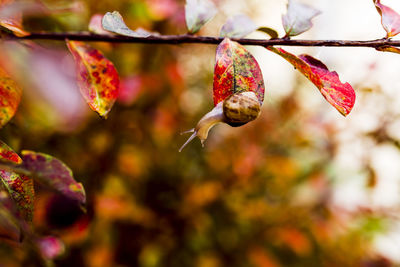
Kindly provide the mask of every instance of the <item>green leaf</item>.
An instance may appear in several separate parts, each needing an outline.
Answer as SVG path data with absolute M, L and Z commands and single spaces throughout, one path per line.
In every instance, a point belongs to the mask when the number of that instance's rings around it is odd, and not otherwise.
M 256 30 L 262 32 L 263 32 L 267 34 L 272 38 L 270 39 L 275 39 L 279 37 L 278 32 L 275 30 L 271 28 L 267 27 L 260 27 Z
M 199 31 L 201 27 L 213 18 L 217 13 L 217 9 L 213 2 L 208 0 L 187 0 L 185 7 L 185 15 L 186 23 L 189 33 L 195 33 Z

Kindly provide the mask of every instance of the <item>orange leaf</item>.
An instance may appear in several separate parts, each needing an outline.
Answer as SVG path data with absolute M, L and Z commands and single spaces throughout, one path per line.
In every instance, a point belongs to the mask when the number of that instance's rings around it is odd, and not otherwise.
M 5 1 L 3 4 L 0 0 L 0 26 L 5 28 L 13 32 L 16 36 L 21 37 L 26 36 L 31 34 L 23 29 L 22 24 L 22 17 L 21 12 L 17 11 L 11 12 L 8 10 L 18 10 L 18 5 L 11 3 L 14 1 Z
M 18 86 L 8 75 L 5 71 L 0 68 L 0 127 L 3 127 L 14 115 L 17 109 L 21 99 L 22 94 L 22 90 Z
M 105 58 L 101 52 L 89 46 L 82 42 L 74 41 L 67 41 L 67 45 L 75 60 L 78 80 L 78 84 L 80 88 L 81 93 L 91 108 L 101 116 L 105 118 L 111 109 L 118 95 L 119 87 L 119 76 L 112 62 Z
M 390 52 L 400 54 L 400 49 L 396 47 L 392 46 L 384 46 L 382 47 L 377 47 L 376 50 L 384 52 Z

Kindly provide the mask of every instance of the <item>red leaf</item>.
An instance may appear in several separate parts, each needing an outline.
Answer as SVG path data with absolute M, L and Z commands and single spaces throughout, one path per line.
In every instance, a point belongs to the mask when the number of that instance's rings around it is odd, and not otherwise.
M 14 115 L 17 109 L 21 99 L 22 94 L 22 90 L 18 86 L 8 75 L 5 71 L 0 68 L 0 127 L 4 126 Z
M 64 163 L 57 159 L 51 156 L 41 153 L 30 151 L 21 151 L 23 164 L 22 162 L 19 168 L 26 171 L 31 172 L 33 176 L 43 183 L 46 184 L 70 198 L 78 201 L 82 204 L 86 203 L 86 198 L 84 189 L 82 184 L 78 183 L 74 180 L 73 175 L 71 169 L 67 167 Z
M 317 86 L 321 93 L 331 105 L 335 107 L 342 115 L 347 116 L 351 111 L 355 102 L 355 93 L 351 85 L 348 83 L 342 84 L 336 72 L 330 72 L 326 66 L 320 61 L 308 55 L 301 55 L 298 57 L 280 48 L 270 47 L 266 47 L 271 51 L 283 57 L 312 82 Z
M 34 191 L 34 187 L 33 180 L 27 176 L 4 170 L 0 170 L 0 177 L 9 193 L 11 197 L 15 202 L 21 215 L 21 217 L 28 221 L 31 221 L 33 217 Z
M 14 152 L 8 145 L 1 141 L 0 142 L 0 157 L 4 163 L 5 161 L 14 163 L 18 164 L 22 164 L 22 160 L 17 153 Z
M 81 42 L 73 41 L 67 41 L 67 45 L 75 60 L 78 79 L 78 83 L 81 93 L 91 108 L 101 116 L 106 117 L 108 113 L 111 109 L 118 95 L 119 87 L 119 76 L 112 62 L 105 58 L 101 52 Z
M 34 189 L 33 180 L 27 176 L 18 174 L 7 170 L 0 170 L 0 179 L 3 183 L 5 187 L 8 191 L 11 197 L 17 205 L 19 211 L 24 219 L 31 221 L 33 216 Z M 0 141 L 0 156 L 3 160 L 19 164 L 22 162 L 22 159 L 7 145 L 4 142 Z
M 400 33 L 400 15 L 392 9 L 391 8 L 380 3 L 380 0 L 373 0 L 376 8 L 377 10 L 381 16 L 381 22 L 383 27 L 387 33 L 387 38 L 393 37 L 394 36 Z
M 262 73 L 258 64 L 254 57 L 242 45 L 227 38 L 225 38 L 218 47 L 216 53 L 216 61 L 214 73 L 213 93 L 214 105 L 216 105 L 231 95 L 238 92 L 251 91 L 255 93 L 261 104 L 263 101 L 265 88 Z

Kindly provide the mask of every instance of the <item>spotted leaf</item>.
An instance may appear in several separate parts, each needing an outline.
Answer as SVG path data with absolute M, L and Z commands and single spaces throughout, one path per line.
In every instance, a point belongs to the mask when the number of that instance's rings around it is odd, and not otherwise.
M 14 152 L 8 145 L 1 141 L 0 142 L 0 157 L 2 162 L 8 162 L 16 164 L 21 164 L 22 162 L 22 160 L 17 153 Z
M 67 45 L 73 56 L 76 63 L 77 78 L 81 93 L 91 108 L 101 116 L 105 118 L 111 109 L 118 95 L 119 87 L 119 76 L 112 62 L 105 58 L 101 52 L 81 42 L 73 41 L 67 41 Z
M 85 192 L 82 184 L 75 181 L 71 169 L 67 167 L 64 163 L 57 159 L 49 155 L 44 154 L 31 151 L 22 151 L 22 164 L 18 168 L 25 171 L 30 172 L 34 178 L 43 183 L 60 192 L 66 196 L 72 199 L 76 200 L 82 204 L 84 204 L 86 200 Z
M 342 115 L 347 116 L 351 111 L 354 105 L 356 96 L 352 86 L 348 83 L 343 84 L 340 80 L 338 74 L 335 72 L 330 72 L 326 66 L 320 61 L 308 55 L 301 55 L 298 57 L 280 48 L 270 47 L 266 47 L 271 51 L 283 57 L 315 85 L 328 102 L 338 110 Z
M 15 202 L 19 211 L 24 219 L 31 221 L 33 216 L 34 188 L 33 181 L 30 177 L 10 171 L 11 170 L 0 169 L 0 178 L 11 197 Z M 15 164 L 21 164 L 22 160 L 17 153 L 16 153 L 7 145 L 4 142 L 0 141 L 0 154 L 1 160 Z
M 395 11 L 389 7 L 384 5 L 380 3 L 380 0 L 373 0 L 373 1 L 378 12 L 381 16 L 381 23 L 383 27 L 387 33 L 387 38 L 393 37 L 394 36 L 400 33 L 400 15 Z
M 262 73 L 258 64 L 254 57 L 242 45 L 227 38 L 226 37 L 217 48 L 216 55 L 216 61 L 214 73 L 213 91 L 214 105 L 216 105 L 231 95 L 238 92 L 251 91 L 255 93 L 260 103 L 262 103 L 264 99 L 264 94 L 265 88 Z
M 0 127 L 3 127 L 14 115 L 17 109 L 21 99 L 22 93 L 21 89 L 8 75 L 5 71 L 0 68 Z

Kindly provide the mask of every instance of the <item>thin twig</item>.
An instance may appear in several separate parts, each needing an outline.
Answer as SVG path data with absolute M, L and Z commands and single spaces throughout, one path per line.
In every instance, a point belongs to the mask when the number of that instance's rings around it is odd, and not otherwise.
M 31 33 L 30 35 L 23 37 L 18 37 L 11 35 L 3 35 L 2 39 L 13 40 L 57 40 L 62 41 L 67 39 L 72 40 L 92 42 L 128 43 L 166 44 L 173 44 L 173 45 L 189 43 L 206 44 L 218 44 L 224 39 L 220 37 L 215 37 L 186 35 L 161 35 L 146 37 L 132 37 L 113 35 L 102 35 L 85 32 L 68 32 L 62 33 L 42 32 L 40 33 Z M 308 46 L 345 47 L 367 47 L 376 48 L 384 46 L 391 46 L 400 47 L 400 41 L 387 39 L 367 40 L 363 41 L 357 40 L 305 40 L 285 39 L 281 38 L 275 39 L 239 39 L 233 38 L 231 39 L 244 45 L 265 46 L 270 46 L 274 45 L 283 46 Z

